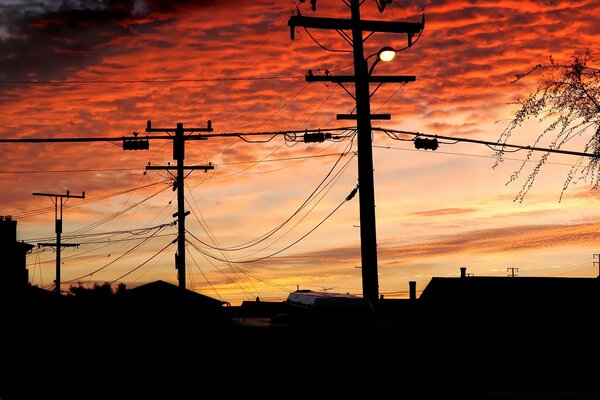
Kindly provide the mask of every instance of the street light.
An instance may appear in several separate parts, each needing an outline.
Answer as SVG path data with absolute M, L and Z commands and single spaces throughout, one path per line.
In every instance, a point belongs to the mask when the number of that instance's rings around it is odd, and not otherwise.
M 386 46 L 381 48 L 378 52 L 371 55 L 367 57 L 367 60 L 372 57 L 376 55 L 377 55 L 377 59 L 374 61 L 369 70 L 368 75 L 370 76 L 378 62 L 381 61 L 388 62 L 393 60 L 395 56 L 396 52 L 394 49 L 388 46 Z
M 367 298 L 375 305 L 379 299 L 376 227 L 373 169 L 372 138 L 372 129 L 371 122 L 373 116 L 370 111 L 370 96 L 375 93 L 370 91 L 370 83 L 404 83 L 415 81 L 415 76 L 398 76 L 394 75 L 372 76 L 374 66 L 380 61 L 391 61 L 395 52 L 392 48 L 384 48 L 366 58 L 364 52 L 365 32 L 406 33 L 408 37 L 408 45 L 412 45 L 413 34 L 420 34 L 424 27 L 424 22 L 395 22 L 363 20 L 360 15 L 360 7 L 364 0 L 349 0 L 344 2 L 351 8 L 351 19 L 308 17 L 298 14 L 291 17 L 288 22 L 293 40 L 295 27 L 314 28 L 341 31 L 351 31 L 351 43 L 349 35 L 344 36 L 352 46 L 354 75 L 322 76 L 315 76 L 310 73 L 305 77 L 308 82 L 322 81 L 338 83 L 355 99 L 356 103 L 357 139 L 359 195 L 362 276 L 363 297 Z M 354 95 L 344 87 L 342 83 L 354 83 Z M 389 4 L 389 0 L 377 0 L 380 9 Z M 375 55 L 379 55 L 369 69 L 368 60 Z
M 378 57 L 381 61 L 388 62 L 393 60 L 395 56 L 396 52 L 393 48 L 386 46 L 387 47 L 382 47 L 378 52 Z

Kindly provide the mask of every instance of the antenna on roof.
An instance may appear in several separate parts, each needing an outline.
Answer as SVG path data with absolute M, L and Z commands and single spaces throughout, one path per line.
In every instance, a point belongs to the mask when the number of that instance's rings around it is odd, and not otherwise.
M 519 276 L 514 273 L 517 272 L 518 272 L 519 268 L 513 267 L 508 267 L 507 270 L 507 272 L 510 271 L 512 272 L 508 275 L 511 277 L 512 277 Z
M 600 254 L 596 253 L 594 254 L 593 255 L 594 259 L 593 264 L 594 267 L 598 267 L 599 269 L 599 273 L 598 277 L 600 277 Z M 596 260 L 597 258 L 597 262 Z

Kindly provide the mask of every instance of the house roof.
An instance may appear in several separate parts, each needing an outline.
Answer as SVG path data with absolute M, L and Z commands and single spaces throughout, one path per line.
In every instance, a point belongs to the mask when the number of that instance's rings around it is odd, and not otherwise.
M 189 290 L 180 288 L 176 285 L 161 280 L 157 280 L 125 291 L 123 295 L 127 299 L 150 301 L 183 301 L 202 306 L 217 307 L 223 306 L 224 302 L 202 294 Z
M 16 248 L 21 251 L 23 252 L 27 252 L 34 248 L 36 246 L 22 241 L 20 242 L 16 242 Z
M 492 303 L 500 304 L 507 301 L 527 303 L 552 302 L 559 302 L 563 304 L 571 302 L 580 302 L 600 297 L 600 279 L 596 278 L 535 277 L 478 277 L 444 278 L 434 277 L 423 291 L 419 299 L 422 303 L 434 303 L 463 301 L 468 302 L 476 306 L 477 302 Z

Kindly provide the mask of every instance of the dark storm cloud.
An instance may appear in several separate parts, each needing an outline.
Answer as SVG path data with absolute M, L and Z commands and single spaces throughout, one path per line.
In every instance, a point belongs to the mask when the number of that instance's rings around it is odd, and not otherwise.
M 170 20 L 170 14 L 181 8 L 190 7 L 206 7 L 215 4 L 213 0 L 198 1 L 184 0 L 173 1 L 161 0 L 67 0 L 60 2 L 48 1 L 0 3 L 0 79 L 4 81 L 65 79 L 75 71 L 98 62 L 113 38 L 132 35 L 140 30 L 149 31 Z

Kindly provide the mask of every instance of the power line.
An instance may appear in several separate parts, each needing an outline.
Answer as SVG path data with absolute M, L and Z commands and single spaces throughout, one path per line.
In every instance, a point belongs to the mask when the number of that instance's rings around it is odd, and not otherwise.
M 213 163 L 217 166 L 228 165 L 236 165 L 251 164 L 272 162 L 293 161 L 300 160 L 304 160 L 314 158 L 338 156 L 345 154 L 346 153 L 338 152 L 339 153 L 316 154 L 305 156 L 290 157 L 273 159 L 266 159 L 246 161 L 233 162 L 219 163 Z
M 186 140 L 205 140 L 206 138 L 225 137 L 233 137 L 272 136 L 283 135 L 286 140 L 291 141 L 299 141 L 299 135 L 315 133 L 335 132 L 352 131 L 357 129 L 354 127 L 336 127 L 332 128 L 300 129 L 293 130 L 238 132 L 208 133 L 204 133 L 192 136 L 186 136 Z M 102 142 L 120 142 L 126 139 L 132 139 L 131 137 L 117 136 L 112 137 L 64 137 L 42 138 L 0 138 L 0 144 L 39 143 L 79 143 Z M 169 135 L 146 136 L 139 139 L 160 140 L 173 140 L 173 136 Z M 272 114 L 269 119 L 279 112 L 284 107 Z M 251 144 L 256 142 L 248 141 Z M 190 130 L 183 129 L 187 132 Z
M 201 252 L 207 256 L 212 258 L 218 261 L 229 263 L 239 264 L 252 263 L 270 258 L 287 250 L 295 245 L 307 237 L 325 222 L 346 202 L 352 199 L 358 190 L 358 185 L 347 197 L 324 218 L 320 222 L 294 242 L 277 251 L 265 256 L 247 260 L 239 260 L 235 261 L 229 260 L 224 260 L 217 257 L 199 249 L 196 247 L 197 250 Z M 190 243 L 195 246 L 194 244 L 188 241 Z
M 537 151 L 548 153 L 556 153 L 561 154 L 595 158 L 599 158 L 600 154 L 582 152 L 567 150 L 556 148 L 546 148 L 534 146 L 530 146 L 488 141 L 461 137 L 446 136 L 440 135 L 409 131 L 382 128 L 374 126 L 373 131 L 380 131 L 386 133 L 391 138 L 395 140 L 403 140 L 398 137 L 397 134 L 403 134 L 415 136 L 415 138 L 419 137 L 423 137 L 435 139 L 450 140 L 455 142 L 445 144 L 454 144 L 458 142 L 466 142 L 484 145 L 497 152 L 504 151 L 505 148 L 512 148 L 516 151 L 522 150 Z
M 62 260 L 76 260 L 84 257 L 84 255 L 92 253 L 119 243 L 137 241 L 144 240 L 148 238 L 148 236 L 144 236 L 140 237 L 133 237 L 114 240 L 95 241 L 80 243 L 80 246 L 96 244 L 104 244 L 101 246 L 96 247 L 83 251 L 79 251 L 74 255 L 62 257 Z M 168 234 L 154 235 L 154 238 L 171 237 L 174 235 L 170 233 Z M 47 264 L 55 261 L 53 260 L 46 260 L 44 261 L 36 261 L 36 263 L 43 264 Z M 39 254 L 43 253 L 45 250 L 38 251 L 34 250 L 31 254 L 33 254 L 39 257 Z M 122 246 L 108 253 L 108 257 L 109 256 L 122 248 Z
M 188 241 L 197 252 L 212 266 L 228 281 L 232 284 L 238 286 L 243 293 L 246 298 L 250 299 L 249 291 L 242 285 L 240 281 L 234 273 L 235 280 L 224 272 L 214 261 L 214 260 L 205 255 L 205 254 L 192 243 Z M 228 264 L 231 269 L 235 271 L 235 265 L 231 264 Z
M 479 158 L 496 159 L 496 157 L 491 155 L 475 154 L 466 153 L 458 152 L 451 152 L 437 150 L 428 154 L 442 154 L 460 156 L 472 157 Z M 388 146 L 378 145 L 373 145 L 374 148 L 377 148 L 389 150 L 407 151 L 414 152 L 422 152 L 421 150 L 412 148 L 408 148 Z M 577 164 L 558 162 L 554 162 L 548 161 L 547 164 L 569 166 L 576 166 Z M 514 158 L 505 158 L 503 159 L 510 161 L 534 162 L 538 162 L 534 160 L 529 160 Z
M 96 172 L 102 172 L 125 171 L 138 171 L 144 168 L 106 168 L 104 169 L 77 169 L 55 170 L 29 170 L 31 171 L 23 170 L 4 170 L 0 171 L 0 174 L 34 174 L 57 173 L 73 173 Z
M 141 242 L 137 244 L 119 256 L 115 258 L 108 263 L 101 267 L 91 272 L 69 280 L 63 283 L 68 283 L 76 281 L 86 277 L 91 277 L 98 272 L 103 270 L 126 256 L 137 249 L 145 244 L 153 238 L 154 238 L 156 234 L 166 227 L 166 226 L 159 226 L 157 230 L 148 237 Z M 173 226 L 174 223 L 167 225 L 168 226 Z
M 158 181 L 152 183 L 121 191 L 116 192 L 112 192 L 107 194 L 96 196 L 88 199 L 84 202 L 82 201 L 78 201 L 66 204 L 64 208 L 67 209 L 74 208 L 85 204 L 85 205 L 102 200 L 139 190 L 157 185 L 161 183 L 165 183 L 165 181 Z M 21 219 L 39 215 L 52 211 L 55 209 L 51 206 L 45 207 L 22 212 L 13 214 L 14 219 Z M 155 194 L 155 195 L 161 192 L 167 188 L 167 187 Z M 142 200 L 143 203 L 149 198 Z
M 341 153 L 339 158 L 335 162 L 323 179 L 319 183 L 316 187 L 305 200 L 288 218 L 271 230 L 255 239 L 237 245 L 226 247 L 219 247 L 211 245 L 199 239 L 190 233 L 197 241 L 212 249 L 222 251 L 238 251 L 252 247 L 268 239 L 280 230 L 305 208 L 310 201 L 320 194 L 323 189 L 322 188 L 327 186 L 326 182 L 333 172 L 343 157 L 348 154 L 349 148 L 347 152 Z M 341 169 L 343 171 L 354 157 L 354 154 Z M 339 173 L 333 176 L 336 178 L 339 174 Z M 332 179 L 330 183 L 334 180 Z
M 357 154 L 353 154 L 353 156 L 346 161 L 346 162 L 325 185 L 320 188 L 317 192 L 313 199 L 317 199 L 314 203 L 303 216 L 298 219 L 295 224 L 273 241 L 264 247 L 256 250 L 246 256 L 246 257 L 255 255 L 268 248 L 274 245 L 280 241 L 296 228 L 301 222 L 305 220 L 320 203 L 325 197 L 345 172 L 356 155 Z M 321 198 L 317 198 L 318 195 Z
M 219 293 L 212 284 L 204 272 L 200 267 L 193 256 L 191 252 L 186 253 L 188 254 L 194 263 L 195 265 L 202 275 L 207 283 L 211 288 L 217 296 L 219 298 L 223 301 L 225 301 L 221 296 Z
M 226 262 L 233 269 L 237 270 L 242 273 L 262 282 L 270 286 L 280 289 L 285 292 L 290 292 L 289 288 L 280 285 L 272 282 L 255 274 L 251 273 L 245 269 L 239 266 L 231 264 L 235 262 L 231 261 L 221 260 L 203 251 L 199 248 L 192 242 L 188 241 L 189 244 L 196 249 L 199 253 L 205 257 L 213 258 L 218 261 Z M 247 296 L 247 294 L 244 289 L 240 287 L 244 295 Z M 235 282 L 229 278 L 233 283 Z
M 136 267 L 112 281 L 109 282 L 111 285 L 116 282 L 129 275 L 145 265 L 164 251 L 178 241 L 175 239 L 172 241 L 152 256 L 148 259 Z
M 195 208 L 186 200 L 197 221 L 208 237 L 216 246 L 221 246 L 218 240 L 212 232 L 201 211 L 197 204 L 196 200 L 191 190 L 189 190 L 190 196 L 191 196 L 195 206 Z M 243 280 L 237 273 L 236 269 L 232 264 L 228 264 L 232 269 L 235 280 L 231 279 L 231 281 L 239 286 L 242 291 L 246 294 L 247 298 L 252 298 L 246 293 L 251 293 L 251 289 Z M 251 280 L 250 284 L 254 290 L 255 293 L 260 296 L 260 294 L 255 286 Z M 222 256 L 227 259 L 228 255 L 222 251 L 221 252 Z M 210 259 L 207 260 L 214 266 L 214 265 Z
M 254 128 L 253 131 L 257 129 L 264 124 L 269 121 L 276 115 L 285 108 L 293 101 L 308 87 L 309 83 L 308 82 L 304 84 L 300 90 L 285 103 L 278 109 Z
M 133 229 L 116 231 L 112 231 L 95 233 L 87 233 L 77 234 L 63 235 L 63 238 L 67 239 L 71 239 L 92 238 L 102 236 L 116 236 L 124 234 L 129 234 L 133 236 L 148 232 L 153 230 L 162 228 L 173 225 L 173 223 L 167 223 L 150 227 Z M 48 237 L 42 238 L 32 238 L 24 240 L 27 242 L 32 242 L 48 240 Z M 86 244 L 88 242 L 82 242 L 82 244 Z
M 272 31 L 265 40 L 256 47 L 246 58 L 235 63 L 235 68 L 231 68 L 229 73 L 227 73 L 223 78 L 229 78 L 233 75 L 234 71 L 240 70 L 243 65 L 245 64 L 256 55 L 261 48 L 268 42 L 282 25 L 280 22 Z M 210 85 L 205 85 L 204 87 L 198 95 L 196 95 L 194 99 L 186 104 L 182 105 L 178 107 L 174 110 L 169 112 L 164 113 L 160 113 L 161 118 L 168 115 L 173 115 L 180 112 L 180 111 L 191 107 L 196 104 L 198 98 L 205 98 L 209 92 Z M 221 80 L 223 81 L 218 81 L 216 85 L 212 85 L 213 90 L 210 92 L 221 92 L 215 89 L 219 87 L 225 80 Z
M 87 85 L 110 84 L 156 84 L 179 83 L 219 82 L 228 81 L 252 81 L 273 80 L 304 79 L 304 76 L 296 75 L 280 75 L 278 76 L 232 77 L 198 78 L 168 79 L 135 79 L 113 80 L 109 79 L 101 80 L 42 80 L 38 81 L 18 80 L 14 80 L 10 81 L 6 80 L 0 81 L 1 85 Z

